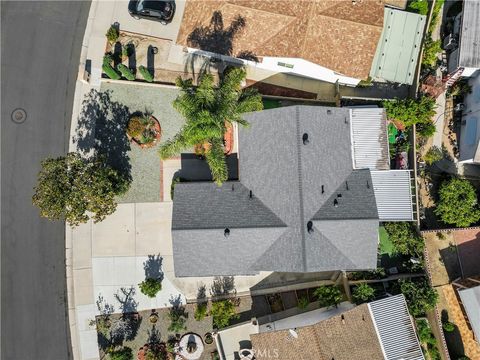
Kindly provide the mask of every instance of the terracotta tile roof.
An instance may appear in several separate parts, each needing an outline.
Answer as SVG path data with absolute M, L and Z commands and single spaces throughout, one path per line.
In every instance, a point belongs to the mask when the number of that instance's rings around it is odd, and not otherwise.
M 271 0 L 216 0 L 212 1 L 196 0 L 188 0 L 186 5 L 180 30 L 177 39 L 177 43 L 183 45 L 232 56 L 246 52 L 259 56 L 290 57 L 302 58 L 348 76 L 359 78 L 368 78 L 372 62 L 383 25 L 384 7 L 383 0 L 339 0 L 315 0 L 293 1 Z
M 293 359 L 312 360 L 351 360 L 353 353 L 356 360 L 378 360 L 383 359 L 382 351 L 367 304 L 364 304 L 344 313 L 344 323 L 341 314 L 313 325 L 295 329 L 299 338 L 289 337 L 289 330 L 262 333 L 251 335 L 252 346 L 257 360 L 269 359 L 275 354 L 277 360 L 289 360 Z

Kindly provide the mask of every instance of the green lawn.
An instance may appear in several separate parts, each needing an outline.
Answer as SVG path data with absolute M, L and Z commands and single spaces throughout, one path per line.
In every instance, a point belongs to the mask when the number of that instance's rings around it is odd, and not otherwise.
M 394 251 L 394 247 L 392 243 L 389 238 L 388 234 L 383 226 L 382 225 L 379 229 L 380 243 L 380 254 L 384 254 L 393 255 Z

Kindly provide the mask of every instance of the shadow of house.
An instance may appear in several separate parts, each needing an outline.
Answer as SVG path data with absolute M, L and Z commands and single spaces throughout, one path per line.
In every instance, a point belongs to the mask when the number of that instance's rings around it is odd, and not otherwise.
M 458 257 L 460 261 L 461 265 L 462 275 L 463 278 L 480 275 L 480 263 L 479 259 L 480 249 L 480 230 L 475 236 L 469 237 L 467 241 L 461 242 L 456 239 L 457 245 Z
M 452 244 L 444 249 L 439 250 L 440 257 L 443 264 L 448 275 L 449 281 L 450 282 L 454 281 L 462 276 L 461 268 L 458 259 L 458 253 L 459 249 Z
M 182 181 L 212 181 L 212 177 L 210 169 L 205 159 L 204 158 L 191 153 L 181 153 L 181 169 L 175 173 L 174 177 L 182 179 Z M 238 158 L 236 153 L 234 153 L 226 156 L 226 160 L 228 172 L 228 180 L 238 180 Z
M 152 279 L 157 279 L 161 281 L 163 280 L 164 276 L 163 269 L 162 271 L 162 266 L 163 258 L 158 255 L 157 256 L 153 255 L 148 255 L 148 259 L 144 263 L 145 278 L 147 279 L 151 278 Z
M 92 89 L 85 97 L 82 103 L 82 107 L 73 139 L 79 153 L 85 156 L 97 155 L 104 156 L 107 164 L 119 172 L 128 181 L 132 181 L 130 160 L 128 154 L 130 150 L 130 142 L 126 133 L 126 128 L 130 115 L 129 108 L 111 99 L 110 91 L 102 92 Z
M 246 22 L 245 18 L 239 15 L 235 17 L 235 18 L 228 27 L 225 27 L 222 14 L 220 11 L 215 11 L 212 16 L 209 26 L 202 26 L 195 29 L 188 35 L 187 43 L 192 47 L 222 55 L 232 56 L 233 48 L 233 42 L 236 35 L 246 26 Z

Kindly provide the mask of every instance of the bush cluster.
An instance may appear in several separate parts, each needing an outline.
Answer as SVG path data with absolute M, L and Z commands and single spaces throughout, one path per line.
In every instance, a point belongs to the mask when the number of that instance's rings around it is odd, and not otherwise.
M 152 75 L 148 69 L 145 66 L 141 65 L 138 70 L 139 70 L 139 72 L 144 79 L 146 81 L 152 83 L 154 79 Z
M 425 154 L 423 158 L 427 165 L 431 165 L 436 162 L 442 159 L 443 158 L 443 154 L 442 150 L 435 146 L 432 146 Z
M 394 251 L 399 254 L 417 257 L 422 257 L 424 246 L 424 242 L 422 237 L 418 233 L 413 223 L 409 222 L 389 222 L 384 224 L 385 230 L 386 230 L 391 241 L 394 247 Z
M 118 71 L 119 70 L 123 77 L 124 77 L 128 80 L 131 81 L 135 80 L 135 76 L 131 70 L 126 66 L 123 64 L 119 64 L 117 67 Z
M 229 325 L 230 321 L 239 318 L 239 314 L 237 314 L 236 309 L 234 302 L 230 299 L 225 299 L 227 300 L 222 300 L 213 302 L 211 307 L 210 314 L 213 319 L 213 324 L 215 328 L 220 329 L 225 327 Z
M 162 288 L 161 279 L 148 278 L 138 285 L 142 293 L 147 296 L 151 298 L 154 298 L 159 291 L 161 291 Z
M 103 72 L 111 79 L 118 80 L 121 78 L 120 76 L 112 66 L 111 64 L 112 60 L 112 59 L 110 55 L 105 55 L 103 59 L 103 63 L 102 68 Z
M 199 321 L 203 320 L 206 316 L 208 311 L 206 302 L 201 302 L 196 305 L 196 307 L 194 315 L 195 320 Z
M 326 286 L 324 285 L 317 288 L 314 292 L 314 296 L 318 297 L 320 307 L 336 307 L 342 301 L 342 296 L 341 292 L 338 287 L 334 286 Z
M 110 43 L 114 43 L 118 40 L 119 36 L 119 33 L 118 28 L 113 25 L 111 25 L 109 29 L 107 31 L 106 35 L 105 35 L 107 39 Z
M 401 293 L 405 296 L 409 310 L 412 316 L 416 317 L 424 315 L 427 311 L 433 310 L 438 300 L 438 295 L 435 289 L 434 289 L 429 285 L 428 281 L 424 279 L 418 280 L 399 280 L 400 289 Z

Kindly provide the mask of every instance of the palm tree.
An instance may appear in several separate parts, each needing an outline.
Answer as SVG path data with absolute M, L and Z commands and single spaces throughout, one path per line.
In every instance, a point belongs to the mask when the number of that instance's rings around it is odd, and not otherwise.
M 262 110 L 263 106 L 261 97 L 255 89 L 242 89 L 241 84 L 246 76 L 246 71 L 242 68 L 232 68 L 225 71 L 218 87 L 214 86 L 214 77 L 210 74 L 202 74 L 197 88 L 193 84 L 192 79 L 185 80 L 178 78 L 175 84 L 180 87 L 182 92 L 172 105 L 185 117 L 186 123 L 177 135 L 163 144 L 160 149 L 160 155 L 162 159 L 167 159 L 185 149 L 200 144 L 205 148 L 205 157 L 212 173 L 213 180 L 219 185 L 228 179 L 228 173 L 225 156 L 223 140 L 227 127 L 235 122 L 244 126 L 248 126 L 248 122 L 242 118 L 242 114 L 246 112 Z

